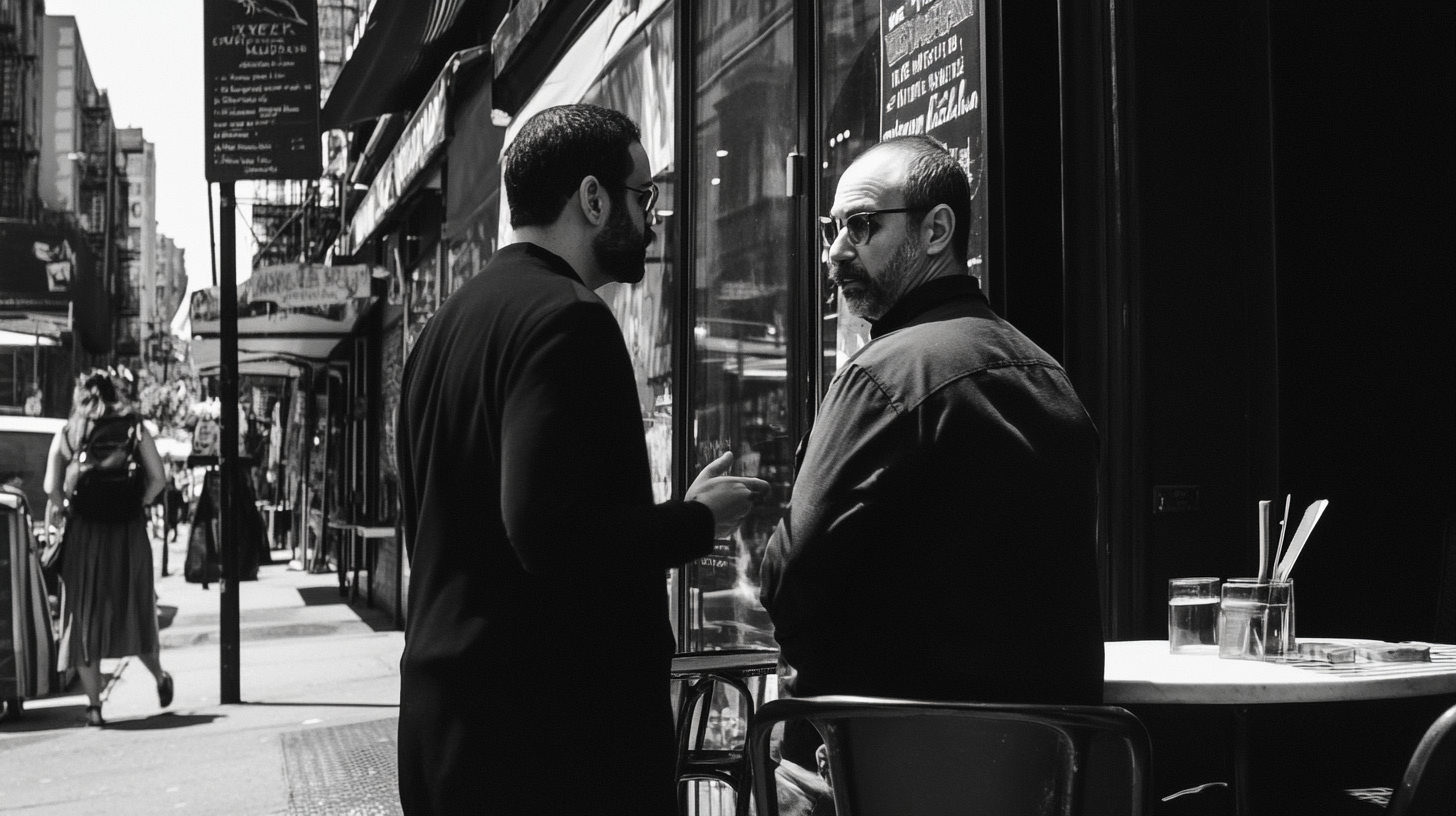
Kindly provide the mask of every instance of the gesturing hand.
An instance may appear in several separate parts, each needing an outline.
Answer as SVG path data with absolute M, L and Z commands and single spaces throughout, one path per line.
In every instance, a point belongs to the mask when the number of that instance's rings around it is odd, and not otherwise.
M 727 476 L 733 462 L 733 454 L 729 451 L 704 467 L 686 493 L 685 500 L 699 501 L 709 507 L 715 520 L 715 535 L 720 538 L 731 534 L 751 508 L 755 498 L 767 493 L 769 486 L 766 481 L 756 478 Z

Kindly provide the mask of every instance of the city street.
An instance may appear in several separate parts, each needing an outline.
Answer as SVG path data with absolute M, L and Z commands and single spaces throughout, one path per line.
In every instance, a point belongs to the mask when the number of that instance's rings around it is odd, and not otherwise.
M 351 607 L 339 596 L 337 575 L 289 571 L 286 550 L 274 550 L 275 564 L 261 567 L 258 581 L 240 584 L 242 705 L 219 705 L 218 585 L 205 589 L 181 578 L 185 547 L 175 542 L 169 555 L 172 574 L 157 581 L 164 666 L 175 678 L 176 698 L 167 711 L 158 710 L 153 678 L 135 658 L 104 661 L 106 728 L 84 727 L 85 698 L 74 684 L 69 695 L 28 702 L 23 718 L 0 725 L 0 813 L 50 815 L 183 813 L 252 816 L 270 814 L 398 814 L 394 763 L 398 692 L 398 661 L 404 640 L 385 614 Z

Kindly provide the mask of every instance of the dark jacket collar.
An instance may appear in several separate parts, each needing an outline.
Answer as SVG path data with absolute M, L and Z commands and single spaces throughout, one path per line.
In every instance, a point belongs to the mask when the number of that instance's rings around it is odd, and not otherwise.
M 929 310 L 943 303 L 960 298 L 974 297 L 983 299 L 978 279 L 968 274 L 955 274 L 930 280 L 904 295 L 878 320 L 871 321 L 871 338 L 875 338 L 904 327 Z
M 560 274 L 584 285 L 580 277 L 566 260 L 544 248 L 531 242 L 522 241 L 503 247 L 497 251 L 491 260 L 511 261 L 515 256 L 523 256 L 528 257 L 545 266 L 555 273 Z

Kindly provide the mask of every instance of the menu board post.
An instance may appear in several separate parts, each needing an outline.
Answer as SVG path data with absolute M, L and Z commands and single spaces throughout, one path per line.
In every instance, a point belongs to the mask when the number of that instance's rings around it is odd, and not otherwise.
M 204 0 L 204 65 L 208 98 L 206 128 L 206 178 L 211 182 L 250 180 L 315 179 L 322 171 L 318 117 L 319 99 L 317 0 L 289 0 L 285 2 L 257 2 L 253 0 Z
M 221 441 L 219 459 L 222 580 L 220 587 L 220 694 L 222 704 L 240 703 L 239 558 L 234 485 L 237 481 L 238 400 L 236 226 L 234 182 L 241 180 L 316 179 L 322 172 L 318 118 L 318 35 L 316 0 L 203 0 L 205 88 L 209 98 L 206 110 L 206 180 L 219 185 L 219 236 Z
M 983 87 L 980 0 L 881 0 L 882 53 L 880 130 L 882 140 L 907 135 L 927 135 L 943 143 L 966 172 L 971 182 L 972 202 L 969 259 L 971 273 L 983 277 L 986 204 L 982 189 L 985 170 Z

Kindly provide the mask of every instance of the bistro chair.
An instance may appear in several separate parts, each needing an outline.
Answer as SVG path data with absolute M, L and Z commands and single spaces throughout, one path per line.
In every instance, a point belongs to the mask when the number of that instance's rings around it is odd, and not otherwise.
M 774 766 L 769 757 L 770 739 L 776 723 L 806 718 L 823 736 L 828 752 L 829 776 L 837 816 L 935 816 L 973 812 L 990 816 L 1078 816 L 1082 814 L 1123 814 L 1141 816 L 1151 813 L 1149 736 L 1134 715 L 1118 707 L 1026 705 L 936 702 L 841 696 L 773 700 L 760 708 L 748 737 L 753 781 L 760 816 L 778 816 Z
M 774 673 L 777 663 L 777 652 L 751 648 L 680 654 L 674 658 L 671 678 L 680 685 L 676 723 L 677 756 L 676 779 L 681 813 L 690 812 L 687 783 L 698 781 L 716 781 L 734 791 L 734 816 L 749 816 L 749 762 L 742 744 L 726 744 L 722 739 L 711 744 L 708 739 L 709 721 L 716 694 L 720 687 L 734 690 L 745 736 L 752 729 L 755 719 L 755 699 L 749 683 Z
M 1427 814 L 1456 814 L 1456 705 L 1439 716 L 1426 732 L 1415 750 L 1398 787 L 1394 789 L 1390 803 L 1386 811 L 1387 816 L 1423 816 Z

